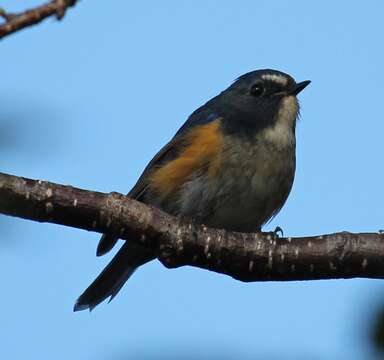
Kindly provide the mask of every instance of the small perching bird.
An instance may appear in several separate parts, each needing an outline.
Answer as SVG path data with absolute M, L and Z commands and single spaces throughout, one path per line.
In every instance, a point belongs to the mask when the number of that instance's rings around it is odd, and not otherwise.
M 232 85 L 192 113 L 170 142 L 163 147 L 147 166 L 128 196 L 144 203 L 153 205 L 171 214 L 186 216 L 210 227 L 242 232 L 259 232 L 264 224 L 279 212 L 289 195 L 295 175 L 295 128 L 299 110 L 297 96 L 311 81 L 305 81 L 298 83 L 289 75 L 275 70 L 265 69 L 250 72 L 239 77 Z M 74 311 L 92 309 L 108 297 L 113 298 L 132 274 L 138 267 L 155 258 L 152 252 L 134 241 L 125 241 L 120 250 L 96 279 L 77 300 Z M 119 238 L 106 234 L 101 237 L 97 250 L 97 256 L 105 254 L 113 248 Z

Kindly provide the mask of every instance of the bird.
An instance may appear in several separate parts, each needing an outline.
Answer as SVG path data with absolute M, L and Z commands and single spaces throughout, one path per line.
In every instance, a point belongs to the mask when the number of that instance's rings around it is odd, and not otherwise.
M 173 137 L 151 160 L 127 196 L 176 216 L 188 217 L 199 223 L 214 228 L 242 232 L 257 232 L 278 213 L 286 201 L 293 185 L 296 165 L 296 123 L 299 116 L 299 104 L 297 96 L 311 81 L 297 82 L 288 74 L 274 69 L 260 69 L 241 75 L 226 89 L 193 112 Z M 74 311 L 91 310 L 108 298 L 112 300 L 137 268 L 157 257 L 153 252 L 137 242 L 127 240 L 100 274 L 75 302 Z M 97 256 L 104 255 L 114 247 L 118 240 L 115 235 L 103 234 L 97 248 Z

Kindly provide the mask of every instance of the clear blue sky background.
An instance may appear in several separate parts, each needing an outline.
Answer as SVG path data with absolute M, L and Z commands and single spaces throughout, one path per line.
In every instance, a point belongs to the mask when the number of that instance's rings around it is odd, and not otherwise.
M 298 80 L 312 79 L 313 83 L 301 94 L 302 118 L 298 126 L 298 166 L 294 187 L 286 206 L 267 228 L 282 227 L 286 235 L 299 236 L 340 231 L 376 231 L 383 227 L 383 147 L 384 117 L 382 113 L 384 76 L 383 21 L 384 3 L 380 1 L 172 1 L 83 1 L 60 23 L 50 20 L 1 41 L 0 130 L 7 140 L 1 146 L 0 171 L 102 191 L 127 192 L 156 151 L 166 142 L 194 109 L 226 87 L 240 74 L 259 68 L 269 67 L 288 72 Z M 195 358 L 354 360 L 375 358 L 364 338 L 377 305 L 384 299 L 384 287 L 381 281 L 363 280 L 244 284 L 224 276 L 193 268 L 167 270 L 156 261 L 140 269 L 112 303 L 99 306 L 94 312 L 72 313 L 73 302 L 107 262 L 108 258 L 95 258 L 98 235 L 74 229 L 1 216 L 0 274 L 1 292 L 0 359 L 158 359 L 162 355 L 175 360 L 184 352 Z M 10 10 L 19 10 L 40 2 L 5 0 L 0 5 Z

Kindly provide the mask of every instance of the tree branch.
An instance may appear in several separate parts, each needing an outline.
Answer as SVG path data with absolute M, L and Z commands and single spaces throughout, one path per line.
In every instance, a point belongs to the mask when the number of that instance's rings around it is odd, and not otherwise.
M 0 9 L 0 17 L 4 18 L 5 22 L 0 25 L 0 39 L 22 29 L 39 23 L 46 18 L 55 15 L 59 21 L 64 17 L 67 8 L 74 6 L 78 0 L 53 0 L 47 3 L 35 8 L 27 10 L 25 12 L 13 14 L 7 13 L 4 9 Z
M 384 278 L 384 235 L 380 233 L 362 233 L 354 234 L 345 232 L 326 235 L 297 238 L 278 238 L 270 233 L 245 234 L 213 229 L 194 223 L 190 220 L 177 218 L 156 209 L 117 193 L 106 194 L 52 183 L 28 179 L 0 173 L 0 213 L 42 222 L 49 222 L 102 233 L 107 232 L 118 236 L 123 239 L 140 242 L 155 252 L 159 260 L 167 267 L 175 267 L 190 265 L 229 275 L 242 281 L 289 280 L 304 280 L 363 277 L 368 278 Z

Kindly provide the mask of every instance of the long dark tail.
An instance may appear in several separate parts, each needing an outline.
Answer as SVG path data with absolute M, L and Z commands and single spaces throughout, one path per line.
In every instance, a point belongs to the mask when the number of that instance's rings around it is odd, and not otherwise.
M 110 301 L 116 296 L 124 284 L 138 267 L 155 258 L 153 254 L 142 246 L 133 242 L 125 241 L 125 243 L 110 262 L 88 288 L 78 298 L 74 307 L 74 311 L 79 311 L 89 309 L 90 311 L 100 303 L 109 297 L 110 297 Z
M 107 234 L 103 234 L 99 242 L 97 247 L 96 254 L 97 256 L 101 256 L 105 254 L 111 250 L 117 242 L 118 240 L 118 238 Z

